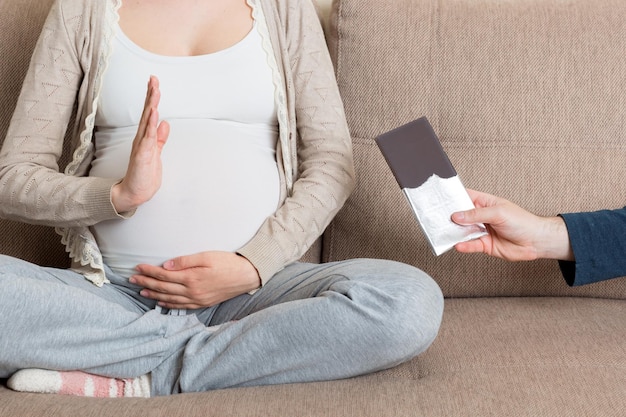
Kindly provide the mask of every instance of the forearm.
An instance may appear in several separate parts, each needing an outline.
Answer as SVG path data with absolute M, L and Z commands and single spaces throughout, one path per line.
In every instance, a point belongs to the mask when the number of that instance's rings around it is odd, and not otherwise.
M 96 178 L 80 178 L 68 176 L 47 170 L 43 168 L 36 169 L 25 165 L 10 166 L 0 168 L 0 181 L 3 185 L 0 195 L 2 202 L 0 206 L 0 216 L 7 219 L 28 223 L 57 227 L 89 226 L 104 220 L 118 217 L 110 201 L 110 190 L 116 180 Z
M 83 78 L 83 69 L 79 59 L 78 44 L 82 44 L 82 40 L 71 36 L 81 36 L 75 31 L 68 31 L 65 27 L 65 14 L 61 8 L 63 3 L 55 2 L 46 20 L 42 34 L 35 47 L 0 155 L 0 216 L 14 220 L 59 227 L 89 225 L 115 215 L 110 204 L 110 189 L 115 180 L 88 178 L 78 178 L 60 173 L 58 162 L 61 157 L 68 124 L 71 119 L 75 102 Z

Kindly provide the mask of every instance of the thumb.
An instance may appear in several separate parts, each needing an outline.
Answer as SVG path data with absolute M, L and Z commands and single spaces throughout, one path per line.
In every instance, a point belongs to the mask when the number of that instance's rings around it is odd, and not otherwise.
M 202 266 L 204 265 L 203 260 L 202 254 L 194 254 L 192 255 L 180 256 L 169 260 L 163 263 L 163 268 L 171 271 L 178 271 L 191 268 Z
M 170 271 L 177 271 L 181 270 L 186 269 L 185 262 L 182 257 L 178 257 L 180 258 L 174 258 L 167 261 L 163 263 L 163 268 Z
M 166 121 L 161 121 L 158 126 L 157 129 L 157 142 L 159 146 L 159 147 L 163 147 L 167 141 L 170 131 L 170 124 Z
M 460 225 L 487 224 L 499 223 L 502 219 L 501 208 L 493 206 L 495 207 L 479 207 L 464 211 L 456 212 L 451 215 L 451 220 Z
M 476 213 L 476 209 L 472 209 L 470 210 L 456 212 L 451 215 L 451 220 L 456 223 L 460 225 L 465 225 L 474 224 L 480 222 L 475 219 L 477 217 Z

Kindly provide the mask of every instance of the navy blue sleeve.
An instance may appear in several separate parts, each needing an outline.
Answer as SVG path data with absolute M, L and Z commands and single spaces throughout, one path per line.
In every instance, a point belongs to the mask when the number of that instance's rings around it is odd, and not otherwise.
M 573 286 L 588 284 L 613 278 L 626 276 L 626 208 L 615 210 L 605 210 L 594 212 L 562 214 L 560 215 L 565 221 L 574 255 L 576 261 L 559 261 L 560 268 L 568 285 Z

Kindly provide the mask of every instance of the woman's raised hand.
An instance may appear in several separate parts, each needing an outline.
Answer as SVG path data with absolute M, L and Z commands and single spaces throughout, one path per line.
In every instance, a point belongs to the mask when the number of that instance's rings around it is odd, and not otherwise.
M 111 189 L 111 200 L 118 213 L 124 213 L 135 209 L 152 198 L 161 186 L 162 170 L 161 153 L 169 135 L 170 125 L 165 121 L 159 122 L 158 108 L 160 97 L 159 83 L 157 77 L 151 76 L 148 85 L 144 107 L 138 127 L 137 133 L 133 142 L 129 163 L 125 177 Z

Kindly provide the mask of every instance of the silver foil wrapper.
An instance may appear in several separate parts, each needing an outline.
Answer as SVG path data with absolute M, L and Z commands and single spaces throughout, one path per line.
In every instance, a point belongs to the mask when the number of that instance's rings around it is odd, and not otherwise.
M 432 175 L 427 181 L 417 188 L 403 188 L 403 192 L 407 198 L 416 217 L 435 255 L 439 256 L 452 248 L 458 243 L 475 239 L 488 234 L 484 224 L 479 224 L 464 226 L 458 225 L 451 220 L 452 213 L 471 209 L 475 207 L 458 176 L 443 179 L 436 175 Z

